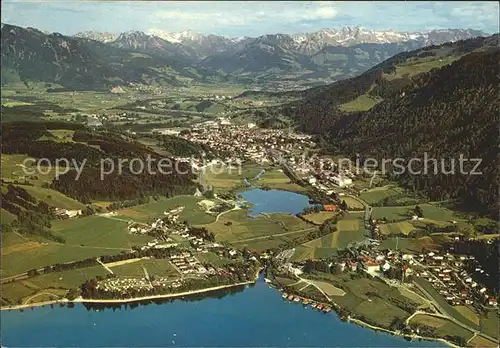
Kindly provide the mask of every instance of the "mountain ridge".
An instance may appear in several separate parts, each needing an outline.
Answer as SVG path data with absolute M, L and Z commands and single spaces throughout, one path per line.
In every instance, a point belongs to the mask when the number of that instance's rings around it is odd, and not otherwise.
M 424 46 L 430 40 L 439 41 L 454 40 L 483 33 L 478 31 L 461 29 L 430 31 L 422 39 L 387 43 L 387 35 L 357 27 L 331 31 L 324 30 L 310 34 L 307 40 L 286 34 L 270 34 L 257 37 L 229 38 L 213 35 L 203 35 L 188 31 L 181 32 L 170 42 L 156 35 L 150 35 L 141 31 L 128 31 L 118 35 L 93 31 L 72 36 L 66 36 L 58 33 L 46 34 L 36 29 L 2 24 L 2 77 L 9 77 L 5 80 L 40 81 L 65 85 L 77 85 L 93 88 L 132 82 L 145 83 L 164 83 L 176 85 L 181 83 L 175 76 L 181 76 L 199 81 L 227 78 L 236 83 L 259 84 L 270 90 L 291 90 L 320 85 L 355 76 L 367 70 L 395 54 Z M 399 40 L 414 37 L 394 32 L 390 32 Z M 376 41 L 380 39 L 386 43 L 354 43 L 358 41 Z M 346 45 L 331 45 L 340 40 Z
M 386 159 L 422 157 L 425 152 L 430 158 L 445 159 L 449 169 L 451 159 L 457 160 L 462 154 L 466 159 L 481 158 L 481 175 L 445 175 L 445 173 L 413 175 L 407 172 L 393 177 L 409 189 L 425 191 L 433 200 L 459 199 L 464 208 L 496 216 L 499 207 L 496 195 L 499 187 L 497 157 L 500 96 L 498 80 L 500 69 L 498 62 L 500 58 L 499 34 L 484 38 L 477 38 L 423 48 L 409 52 L 400 53 L 356 77 L 325 86 L 301 92 L 303 99 L 288 105 L 281 110 L 281 114 L 292 118 L 303 132 L 316 134 L 321 140 L 325 151 L 367 158 Z M 365 109 L 359 100 L 371 101 L 371 105 Z M 357 110 L 346 109 L 346 105 L 357 105 Z

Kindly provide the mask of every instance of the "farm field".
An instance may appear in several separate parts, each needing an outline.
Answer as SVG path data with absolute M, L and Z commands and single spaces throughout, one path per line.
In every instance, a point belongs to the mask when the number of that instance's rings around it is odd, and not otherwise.
M 106 247 L 83 247 L 75 245 L 74 246 L 54 243 L 47 243 L 36 248 L 2 255 L 2 278 L 20 274 L 34 268 L 41 268 L 48 265 L 53 265 L 59 263 L 65 263 L 78 260 L 82 260 L 86 258 L 119 253 L 122 249 L 113 249 Z
M 255 217 L 250 217 L 245 209 L 232 211 L 220 216 L 217 222 L 210 223 L 202 226 L 215 234 L 217 240 L 233 243 L 250 241 L 255 238 L 260 239 L 265 236 L 273 237 L 273 235 L 297 231 L 307 230 L 314 227 L 294 216 L 286 214 L 260 214 Z
M 444 318 L 436 317 L 424 314 L 417 314 L 410 320 L 410 324 L 417 324 L 421 325 L 430 326 L 436 329 L 436 333 L 441 337 L 446 336 L 457 336 L 461 337 L 466 341 L 472 338 L 474 334 L 470 331 L 460 326 L 449 320 Z
M 420 278 L 416 278 L 414 281 L 415 284 L 417 284 L 425 290 L 425 291 L 439 306 L 441 308 L 450 316 L 461 322 L 466 325 L 478 330 L 480 329 L 479 325 L 470 320 L 459 311 L 447 303 L 445 299 L 424 279 Z
M 263 186 L 272 189 L 278 189 L 291 191 L 296 192 L 303 192 L 307 190 L 305 188 L 297 184 L 293 183 L 287 175 L 283 173 L 282 169 L 266 168 L 266 172 L 258 179 L 251 182 L 257 186 Z
M 356 198 L 348 196 L 343 196 L 345 197 L 341 197 L 341 200 L 346 202 L 347 205 L 349 210 L 364 210 L 364 206 L 362 202 Z
M 55 207 L 64 209 L 73 210 L 80 210 L 85 208 L 84 204 L 73 199 L 57 191 L 40 187 L 23 185 L 24 186 L 20 186 L 25 189 L 28 193 L 37 199 L 44 201 L 48 204 Z
M 0 209 L 0 222 L 3 224 L 8 224 L 16 219 L 16 216 L 13 214 L 4 209 Z
M 378 219 L 381 219 L 385 217 L 388 221 L 397 221 L 408 220 L 413 214 L 414 209 L 416 205 L 412 205 L 408 206 L 401 206 L 379 207 L 373 207 L 373 216 Z M 443 207 L 439 207 L 435 205 L 428 203 L 423 204 L 418 204 L 422 210 L 424 219 L 428 219 L 430 223 L 433 222 L 437 221 L 449 223 L 453 220 L 461 220 L 455 216 L 453 211 Z
M 109 273 L 100 265 L 96 266 L 59 272 L 49 274 L 45 274 L 27 279 L 10 283 L 2 284 L 2 299 L 8 299 L 9 304 L 21 304 L 33 302 L 46 301 L 52 298 L 64 297 L 69 289 L 77 288 L 87 280 L 100 276 L 105 276 Z
M 231 259 L 218 256 L 216 253 L 212 252 L 209 252 L 205 253 L 199 253 L 195 254 L 195 255 L 200 262 L 200 263 L 205 264 L 210 264 L 216 267 L 220 267 L 225 265 L 234 263 L 240 261 L 237 259 Z
M 490 336 L 494 337 L 498 339 L 499 337 L 500 318 L 500 314 L 495 310 L 491 310 L 486 313 L 481 315 L 480 318 L 480 323 L 481 331 Z
M 337 248 L 342 249 L 346 248 L 349 243 L 356 241 L 360 241 L 366 238 L 365 237 L 364 220 L 363 222 L 364 214 L 362 213 L 351 213 L 346 215 L 343 219 L 339 220 L 337 224 L 338 234 L 336 244 Z
M 40 166 L 40 171 L 37 170 L 33 160 L 27 162 L 23 162 L 29 157 L 25 155 L 17 155 L 1 154 L 1 178 L 10 181 L 18 180 L 23 182 L 26 181 L 35 186 L 40 186 L 44 183 L 50 183 L 54 179 L 58 168 L 55 165 L 50 168 L 44 166 Z M 23 170 L 24 163 L 26 163 L 25 169 Z M 24 185 L 21 187 L 25 187 L 28 185 Z
M 328 282 L 316 280 L 311 280 L 312 284 L 313 283 L 329 296 L 344 296 L 345 294 L 344 290 L 341 289 Z
M 401 234 L 408 235 L 411 231 L 416 230 L 415 226 L 410 223 L 406 221 L 401 221 L 403 222 L 387 223 L 383 224 L 385 223 L 380 224 L 380 233 L 384 235 L 399 234 Z
M 367 94 L 363 94 L 348 103 L 342 104 L 338 107 L 342 110 L 347 112 L 356 111 L 366 111 L 370 109 L 377 104 L 383 100 L 383 99 L 377 96 L 373 97 Z
M 149 276 L 156 276 L 178 278 L 180 275 L 171 264 L 168 259 L 144 259 L 136 262 L 128 263 L 124 264 L 114 267 L 110 268 L 114 274 L 120 277 L 136 277 L 143 278 L 145 277 L 145 273 L 144 269 L 146 269 Z
M 335 255 L 338 249 L 345 249 L 350 242 L 365 240 L 365 233 L 363 223 L 363 213 L 350 213 L 337 222 L 337 231 L 325 235 L 321 237 L 307 242 L 295 248 L 294 254 L 292 258 L 293 261 L 303 261 L 309 259 L 315 259 L 324 258 Z
M 332 284 L 336 287 L 341 289 L 345 292 L 345 296 L 331 296 L 331 300 L 355 315 L 354 317 L 361 316 L 365 318 L 370 322 L 377 323 L 385 327 L 390 327 L 391 324 L 395 317 L 403 319 L 411 314 L 399 308 L 394 301 L 399 301 L 410 304 L 414 303 L 411 299 L 402 295 L 397 289 L 379 281 L 366 278 L 357 278 L 353 279 L 347 274 L 340 275 L 326 274 L 321 274 L 326 278 L 321 280 Z
M 243 180 L 247 177 L 248 179 L 252 179 L 258 175 L 265 168 L 260 165 L 254 164 L 246 164 L 240 167 L 236 164 L 232 166 L 213 165 L 205 169 L 205 179 L 206 183 L 212 186 L 215 192 L 231 189 L 237 186 L 244 184 Z
M 73 219 L 54 221 L 52 225 L 52 230 L 55 234 L 65 238 L 67 245 L 73 245 L 89 247 L 100 247 L 130 249 L 134 245 L 143 244 L 152 239 L 148 236 L 133 234 L 129 233 L 127 229 L 127 222 L 95 215 L 95 216 L 82 217 Z
M 236 248 L 240 249 L 246 246 L 250 250 L 255 250 L 253 251 L 261 252 L 265 251 L 269 249 L 276 249 L 289 242 L 294 239 L 294 233 L 289 235 L 281 236 L 274 236 L 256 239 L 241 241 L 232 242 L 231 244 Z M 300 233 L 297 233 L 296 236 L 300 236 Z
M 400 78 L 405 75 L 412 76 L 420 73 L 427 72 L 435 68 L 439 68 L 446 65 L 450 64 L 459 58 L 458 56 L 450 56 L 438 59 L 426 60 L 421 60 L 414 62 L 409 62 L 404 65 L 401 65 L 396 68 L 395 74 L 386 75 L 386 78 L 389 80 Z
M 51 134 L 49 135 L 45 135 L 38 139 L 39 140 L 48 140 L 58 142 L 73 142 L 73 140 L 74 130 L 68 130 L 60 129 L 58 130 L 49 130 L 47 131 Z
M 425 249 L 426 250 L 434 250 L 438 249 L 438 247 L 431 237 L 427 237 L 415 238 L 407 238 L 391 237 L 383 240 L 380 246 L 381 248 L 394 249 L 413 252 L 420 252 Z
M 481 348 L 493 348 L 498 347 L 498 342 L 495 342 L 487 339 L 481 336 L 477 336 L 473 338 L 469 343 L 472 347 Z
M 480 324 L 480 321 L 478 315 L 470 308 L 466 306 L 454 306 L 455 309 L 467 319 L 474 323 L 478 325 Z
M 385 185 L 387 186 L 376 187 L 369 189 L 365 191 L 360 194 L 360 198 L 367 202 L 369 204 L 375 204 L 379 202 L 384 198 L 392 196 L 402 194 L 403 190 L 396 186 L 392 185 Z
M 215 217 L 206 213 L 204 209 L 197 204 L 203 199 L 201 198 L 186 195 L 184 196 L 177 196 L 169 199 L 153 201 L 146 204 L 116 211 L 116 217 L 127 220 L 132 220 L 144 223 L 156 218 L 162 217 L 164 212 L 174 209 L 180 206 L 184 206 L 184 210 L 181 212 L 180 217 L 189 223 L 195 225 L 200 225 L 209 223 L 214 221 Z
M 327 220 L 332 218 L 336 216 L 338 214 L 334 212 L 320 211 L 321 212 L 302 215 L 303 218 L 312 223 L 318 225 L 320 225 Z

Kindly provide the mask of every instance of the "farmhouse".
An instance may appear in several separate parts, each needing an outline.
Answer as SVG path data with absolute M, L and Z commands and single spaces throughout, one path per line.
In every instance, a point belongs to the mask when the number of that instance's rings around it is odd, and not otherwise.
M 323 209 L 326 211 L 331 212 L 333 212 L 337 210 L 337 206 L 335 205 L 323 205 Z

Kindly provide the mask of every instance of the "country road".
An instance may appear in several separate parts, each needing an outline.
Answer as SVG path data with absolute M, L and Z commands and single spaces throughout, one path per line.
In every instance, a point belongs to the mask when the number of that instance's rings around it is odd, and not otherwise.
M 494 342 L 497 342 L 498 340 L 475 329 L 463 323 L 447 313 L 446 310 L 441 307 L 437 301 L 432 300 L 432 304 L 433 303 L 437 310 L 441 313 L 443 317 L 449 320 L 465 329 L 470 331 L 479 336 L 481 336 L 490 340 Z M 432 299 L 432 296 L 422 287 L 418 284 L 414 283 L 417 288 L 427 297 L 430 299 Z

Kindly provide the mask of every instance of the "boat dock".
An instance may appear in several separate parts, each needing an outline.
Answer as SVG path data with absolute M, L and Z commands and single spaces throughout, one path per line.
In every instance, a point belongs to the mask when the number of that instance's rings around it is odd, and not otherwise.
M 299 296 L 291 294 L 286 293 L 282 293 L 282 298 L 290 302 L 297 303 L 301 302 L 304 306 L 304 308 L 307 308 L 309 304 L 312 309 L 316 309 L 319 311 L 323 311 L 324 313 L 328 313 L 332 310 L 330 306 L 327 304 L 322 303 L 314 301 L 314 300 Z

